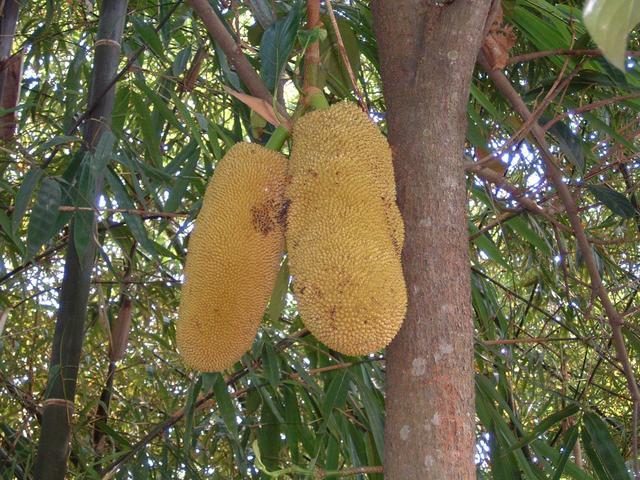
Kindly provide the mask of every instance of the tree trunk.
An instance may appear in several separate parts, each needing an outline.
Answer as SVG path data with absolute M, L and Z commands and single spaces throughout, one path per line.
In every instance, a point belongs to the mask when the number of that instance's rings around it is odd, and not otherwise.
M 94 263 L 95 247 L 93 241 L 80 258 L 75 247 L 72 222 L 70 230 L 58 313 L 50 363 L 49 394 L 43 405 L 41 433 L 35 467 L 35 480 L 61 480 L 65 477 L 66 465 L 70 450 L 71 426 L 78 369 L 83 340 L 91 275 Z M 98 142 L 105 128 L 109 128 L 115 95 L 114 88 L 108 86 L 116 73 L 121 51 L 120 44 L 126 18 L 127 0 L 102 0 L 93 68 L 88 97 L 88 105 L 95 105 L 83 132 L 85 148 L 92 149 Z M 102 178 L 97 178 L 96 183 L 96 197 L 101 194 Z
M 396 480 L 427 479 L 475 479 L 474 453 L 475 445 L 474 373 L 473 364 L 473 319 L 471 307 L 463 149 L 467 122 L 466 111 L 472 74 L 491 0 L 398 0 L 392 1 L 376 0 L 372 6 L 386 102 L 389 139 L 392 146 L 398 189 L 398 201 L 405 222 L 406 239 L 402 257 L 409 298 L 407 317 L 401 330 L 386 353 L 386 410 L 384 469 L 386 478 Z

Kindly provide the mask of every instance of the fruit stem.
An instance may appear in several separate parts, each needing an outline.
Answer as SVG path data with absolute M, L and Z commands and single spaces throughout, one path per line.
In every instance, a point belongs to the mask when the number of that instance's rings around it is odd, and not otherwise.
M 319 109 L 328 107 L 328 103 L 324 99 L 320 82 L 320 40 L 316 38 L 307 45 L 304 58 L 304 84 L 303 88 L 304 104 L 313 109 Z M 320 19 L 320 0 L 307 0 L 307 30 L 311 31 L 318 27 L 323 25 Z
M 279 151 L 282 147 L 289 136 L 289 132 L 287 128 L 283 126 L 278 126 L 274 131 L 265 146 L 267 148 L 275 151 Z
M 316 91 L 308 95 L 306 100 L 307 106 L 314 110 L 320 110 L 328 108 L 329 104 L 324 95 L 323 91 Z

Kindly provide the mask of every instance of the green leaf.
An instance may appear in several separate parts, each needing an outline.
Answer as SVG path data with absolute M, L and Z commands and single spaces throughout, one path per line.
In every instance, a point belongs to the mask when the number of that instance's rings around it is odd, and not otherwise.
M 518 472 L 516 461 L 513 455 L 509 450 L 504 448 L 500 436 L 501 436 L 499 428 L 493 421 L 489 439 L 492 464 L 492 472 L 494 480 L 512 480 L 523 479 L 519 471 Z
M 336 33 L 328 16 L 324 15 L 320 18 L 327 29 L 328 35 L 326 39 L 320 42 L 320 52 L 322 64 L 322 73 L 326 75 L 326 82 L 328 87 L 337 95 L 341 97 L 348 97 L 352 90 L 352 83 L 339 50 Z M 360 69 L 360 49 L 358 39 L 353 30 L 350 22 L 342 18 L 338 17 L 337 22 L 350 65 L 356 78 Z
M 15 235 L 19 228 L 26 211 L 34 189 L 44 172 L 38 167 L 34 166 L 24 177 L 24 178 L 16 196 L 15 205 L 12 215 L 12 234 Z
M 275 21 L 272 3 L 268 0 L 248 0 L 247 3 L 251 5 L 252 12 L 255 16 L 259 23 L 262 27 L 267 28 Z
M 281 75 L 293 47 L 300 22 L 300 10 L 295 2 L 291 9 L 285 18 L 278 20 L 267 29 L 262 36 L 260 47 L 260 52 L 261 68 L 260 73 L 268 89 L 273 92 Z
M 140 216 L 127 213 L 122 213 L 127 226 L 132 233 L 137 242 L 150 253 L 155 253 L 156 249 L 154 243 L 150 240 L 148 236 L 142 220 Z M 134 205 L 121 182 L 111 171 L 107 171 L 106 177 L 109 185 L 115 196 L 119 208 L 130 209 L 134 209 Z
M 103 133 L 93 153 L 89 152 L 85 153 L 80 163 L 80 170 L 79 179 L 76 186 L 73 201 L 74 206 L 83 209 L 74 212 L 73 237 L 75 247 L 80 258 L 85 254 L 92 240 L 95 220 L 95 212 L 87 209 L 95 208 L 96 196 L 96 183 L 103 178 L 105 168 L 111 158 L 115 138 L 112 133 L 107 131 Z
M 380 397 L 379 393 L 373 386 L 366 367 L 362 365 L 356 371 L 355 376 L 364 409 L 367 416 L 369 427 L 373 437 L 378 455 L 381 459 L 383 457 L 384 435 L 384 402 Z
M 282 445 L 280 434 L 280 423 L 270 407 L 265 403 L 262 404 L 260 419 L 260 427 L 257 431 L 257 438 L 261 454 L 261 459 L 263 463 L 268 470 L 276 470 L 280 464 L 280 460 L 279 456 Z
M 531 442 L 543 433 L 550 429 L 554 425 L 571 416 L 576 414 L 579 410 L 579 406 L 576 404 L 572 404 L 561 410 L 550 415 L 539 423 L 529 434 L 516 444 L 512 446 L 512 449 L 519 449 Z
M 624 218 L 632 218 L 635 213 L 635 208 L 632 203 L 628 200 L 626 196 L 604 185 L 591 185 L 587 187 L 594 195 L 594 196 L 616 214 Z
M 286 386 L 282 389 L 283 396 L 284 418 L 284 427 L 287 440 L 287 446 L 291 454 L 291 458 L 294 463 L 298 461 L 300 456 L 299 446 L 300 438 L 300 431 L 303 427 L 300 415 L 300 412 L 295 391 L 292 387 Z
M 277 277 L 274 289 L 272 293 L 266 313 L 271 322 L 277 322 L 285 305 L 286 295 L 288 291 L 289 281 L 289 272 L 287 259 L 283 260 L 283 261 Z
M 109 131 L 103 132 L 92 156 L 91 161 L 91 167 L 95 178 L 98 178 L 102 176 L 107 165 L 111 157 L 115 141 L 114 135 Z
M 191 45 L 188 46 L 181 50 L 176 56 L 172 65 L 172 72 L 174 76 L 178 76 L 182 74 L 186 67 L 189 59 L 191 56 Z
M 194 407 L 203 383 L 203 379 L 201 375 L 190 386 L 187 395 L 186 403 L 184 408 L 185 428 L 183 439 L 183 446 L 185 450 L 185 455 L 188 457 L 190 453 L 192 441 L 194 417 L 195 410 Z
M 216 43 L 213 44 L 216 55 L 215 56 L 223 73 L 228 83 L 232 86 L 234 90 L 238 91 L 242 91 L 242 87 L 237 73 L 232 69 L 224 52 Z M 179 107 L 179 103 L 177 106 Z
M 560 480 L 570 456 L 571 455 L 579 435 L 579 429 L 577 424 L 574 424 L 565 434 L 566 441 L 561 449 L 562 453 L 561 457 L 557 460 L 556 468 L 553 480 Z
M 557 469 L 562 458 L 558 451 L 547 444 L 547 443 L 537 439 L 533 444 L 535 450 L 538 454 L 550 459 L 556 464 Z M 569 461 L 565 464 L 563 473 L 566 478 L 571 478 L 575 480 L 593 480 L 593 477 L 582 469 L 578 468 L 573 462 Z M 566 441 L 565 445 L 569 443 Z
M 238 438 L 238 427 L 236 421 L 236 411 L 234 407 L 233 402 L 229 393 L 227 385 L 223 377 L 220 373 L 215 373 L 216 379 L 215 383 L 213 384 L 213 388 L 219 412 L 230 434 L 236 439 Z
M 551 249 L 545 239 L 539 235 L 532 229 L 531 229 L 522 215 L 519 215 L 509 220 L 506 224 L 531 244 L 543 253 L 547 255 L 551 255 Z
M 69 144 L 82 141 L 81 137 L 74 136 L 58 135 L 47 141 L 39 145 L 33 155 L 38 156 L 43 155 L 45 151 L 52 147 L 60 145 Z
M 187 160 L 175 183 L 171 189 L 169 196 L 162 209 L 167 212 L 175 212 L 181 205 L 188 188 L 192 184 L 195 177 L 195 169 L 197 165 L 199 157 L 199 150 L 195 147 L 192 152 L 191 156 Z M 192 145 L 197 146 L 194 141 Z
M 622 480 L 630 480 L 630 476 L 622 456 L 619 452 L 609 433 L 607 426 L 601 418 L 595 413 L 591 412 L 587 412 L 584 416 L 583 421 L 583 443 L 591 464 L 601 479 Z
M 96 182 L 91 164 L 91 153 L 86 153 L 82 161 L 79 180 L 77 186 L 74 199 L 74 206 L 78 208 L 90 208 L 94 207 Z M 73 235 L 74 245 L 79 258 L 83 257 L 92 239 L 95 214 L 93 210 L 78 210 L 74 212 Z
M 266 378 L 274 389 L 277 387 L 280 381 L 280 360 L 273 347 L 270 342 L 265 342 L 262 357 L 262 362 Z
M 304 46 L 308 46 L 312 42 L 318 41 L 322 41 L 326 39 L 328 34 L 326 29 L 318 27 L 310 30 L 305 29 L 303 30 L 299 30 L 297 34 L 298 42 Z
M 212 390 L 214 384 L 216 383 L 217 377 L 215 373 L 208 372 L 204 372 L 201 374 L 202 382 L 201 391 L 205 394 Z
M 64 114 L 62 123 L 64 127 L 62 131 L 67 131 L 74 121 L 73 115 L 77 112 L 78 100 L 81 97 L 82 69 L 83 64 L 86 60 L 85 46 L 79 45 L 73 58 L 69 65 L 66 78 L 64 84 L 65 101 L 64 102 Z
M 626 327 L 622 327 L 622 332 L 626 339 L 629 344 L 629 349 L 634 352 L 635 357 L 640 355 L 640 337 L 635 331 L 630 329 Z
M 161 39 L 153 27 L 138 17 L 133 17 L 132 21 L 135 31 L 141 40 L 143 45 L 147 46 L 155 55 L 162 59 L 165 57 Z
M 116 91 L 116 95 L 112 115 L 112 130 L 119 136 L 123 136 L 123 129 L 126 121 L 129 120 L 130 113 L 129 112 L 129 102 L 131 94 L 131 90 L 125 85 L 119 85 Z
M 327 389 L 321 409 L 321 414 L 323 419 L 323 423 L 320 432 L 325 431 L 334 409 L 342 406 L 345 402 L 350 381 L 347 376 L 348 374 L 348 369 L 343 369 L 334 375 Z
M 27 232 L 27 257 L 32 258 L 37 253 L 41 246 L 49 240 L 53 235 L 59 213 L 59 209 L 61 198 L 61 191 L 59 183 L 53 178 L 47 177 L 42 181 L 34 207 L 32 211 Z
M 549 133 L 555 137 L 562 152 L 566 156 L 567 160 L 577 167 L 580 172 L 584 172 L 585 166 L 585 155 L 582 146 L 582 140 L 563 122 L 557 122 L 549 129 Z
M 509 265 L 504 258 L 500 250 L 493 241 L 487 234 L 481 234 L 473 240 L 473 243 L 492 260 L 493 260 L 505 268 L 509 269 Z M 479 231 L 476 226 L 470 223 L 469 224 L 470 233 L 473 234 Z
M 583 15 L 585 26 L 595 42 L 603 52 L 608 61 L 621 70 L 625 71 L 625 54 L 629 34 L 640 21 L 640 0 L 587 0 L 584 6 Z
M 153 164 L 157 165 L 161 165 L 160 144 L 160 133 L 154 126 L 149 109 L 148 101 L 145 95 L 131 93 L 131 99 L 138 117 L 137 123 L 142 132 L 142 135 L 146 149 L 150 156 Z M 128 115 L 132 115 L 131 111 Z
M 8 237 L 13 238 L 12 230 L 11 225 L 11 221 L 9 217 L 5 212 L 4 210 L 0 209 L 0 228 Z

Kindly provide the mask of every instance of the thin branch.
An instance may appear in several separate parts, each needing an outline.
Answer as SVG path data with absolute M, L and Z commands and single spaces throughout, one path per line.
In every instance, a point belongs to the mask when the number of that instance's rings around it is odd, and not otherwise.
M 340 470 L 334 471 L 326 471 L 321 469 L 317 469 L 315 474 L 317 479 L 321 479 L 333 477 L 344 477 L 365 474 L 370 474 L 383 473 L 383 466 L 364 466 L 362 467 L 358 467 L 348 468 Z
M 612 331 L 613 344 L 622 367 L 634 405 L 640 404 L 640 393 L 628 355 L 622 332 L 623 319 L 611 301 L 602 281 L 592 249 L 579 216 L 576 203 L 562 177 L 562 173 L 548 147 L 542 127 L 536 123 L 532 129 L 532 133 L 538 144 L 545 164 L 547 174 L 554 185 L 564 206 L 575 235 L 591 280 L 592 289 L 599 298 L 608 318 Z M 531 113 L 526 105 L 509 80 L 502 71 L 492 69 L 481 52 L 478 59 L 481 66 L 485 69 L 497 88 L 516 111 L 526 120 L 531 117 Z
M 331 0 L 326 0 L 326 6 L 329 17 L 336 36 L 336 39 L 340 55 L 353 87 L 354 92 L 358 100 L 358 102 L 363 111 L 367 113 L 367 107 L 359 87 L 351 65 L 348 56 L 337 21 L 333 9 Z
M 564 338 L 544 337 L 537 337 L 533 338 L 516 338 L 510 339 L 488 340 L 483 340 L 479 342 L 486 346 L 497 345 L 503 345 L 526 344 L 542 344 L 550 342 L 585 342 L 585 340 L 591 340 L 594 338 L 580 338 L 568 337 Z
M 65 133 L 65 135 L 71 135 L 85 120 L 89 119 L 103 99 L 113 88 L 117 82 L 125 76 L 131 69 L 133 65 L 141 54 L 146 50 L 147 46 L 143 45 L 132 54 L 127 62 L 124 66 L 105 86 L 100 92 L 95 95 L 90 103 L 88 108 L 78 118 Z M 173 6 L 160 21 L 154 30 L 157 32 L 164 26 L 171 16 L 182 2 L 182 0 L 177 0 Z M 46 169 L 53 159 L 63 144 L 60 144 L 55 146 L 48 158 L 43 163 L 41 168 Z
M 36 418 L 39 424 L 41 420 L 41 410 L 33 398 L 29 394 L 22 391 L 7 379 L 0 370 L 0 383 L 3 384 L 11 396 L 17 400 L 25 410 L 26 410 Z
M 101 480 L 107 480 L 112 478 L 123 464 L 135 455 L 148 444 L 182 419 L 186 413 L 183 407 L 172 414 L 166 419 L 154 427 L 141 439 L 137 442 L 125 453 L 106 468 Z M 275 351 L 282 351 L 299 339 L 309 334 L 309 330 L 303 329 L 293 333 L 286 338 L 279 341 L 275 347 Z M 194 403 L 194 411 L 204 408 L 214 396 L 214 392 L 212 391 L 199 397 Z M 231 385 L 248 374 L 252 369 L 245 367 L 225 379 L 226 385 Z M 259 366 L 263 359 L 258 357 L 252 366 L 253 369 Z
M 527 62 L 537 59 L 552 56 L 573 56 L 596 57 L 604 55 L 600 49 L 557 49 L 553 50 L 532 52 L 516 56 L 509 58 L 508 65 Z M 625 56 L 640 57 L 640 51 L 627 51 Z
M 208 33 L 225 54 L 229 62 L 234 68 L 240 78 L 252 95 L 264 100 L 270 104 L 273 104 L 273 96 L 255 70 L 221 20 L 215 12 L 207 0 L 187 0 L 190 6 L 202 21 Z M 289 117 L 284 106 L 278 105 L 279 113 L 287 120 Z
M 632 93 L 634 94 L 622 95 L 608 98 L 575 108 L 555 117 L 551 120 L 542 126 L 543 131 L 547 131 L 554 125 L 566 117 L 573 114 L 578 114 L 598 109 L 608 105 L 640 97 L 640 93 Z
M 59 211 L 64 212 L 87 211 L 92 211 L 98 214 L 107 214 L 120 213 L 144 217 L 145 218 L 171 218 L 188 216 L 190 212 L 167 212 L 151 211 L 138 209 L 116 208 L 108 208 L 104 209 L 89 207 L 60 206 Z
M 577 330 L 568 324 L 562 323 L 555 318 L 554 315 L 535 304 L 529 302 L 526 298 L 499 282 L 476 267 L 471 267 L 471 270 L 475 273 L 479 275 L 498 287 L 509 295 L 530 306 L 530 308 L 540 313 L 549 320 L 556 324 L 558 324 L 567 330 L 577 338 L 581 338 L 584 344 L 594 349 L 602 361 L 605 361 L 615 369 L 624 374 L 623 370 L 618 364 L 603 353 L 599 351 L 598 347 L 588 338 L 582 338 Z
M 563 73 L 569 63 L 565 62 L 560 73 L 546 95 L 527 120 L 522 125 L 497 151 L 492 153 L 484 158 L 480 159 L 477 163 L 481 165 L 497 160 L 514 145 L 526 137 L 529 133 L 533 125 L 538 123 L 539 118 L 543 115 L 548 106 L 558 95 L 566 90 L 573 79 L 580 71 L 580 65 L 576 66 L 566 78 L 562 78 Z
M 64 248 L 66 245 L 68 236 L 65 236 L 60 243 L 50 248 L 41 254 L 37 256 L 32 260 L 20 265 L 12 270 L 8 272 L 0 278 L 0 285 L 4 284 L 14 276 L 18 274 L 32 266 L 38 264 L 42 260 L 53 255 Z
M 525 192 L 510 184 L 504 176 L 489 168 L 484 168 L 472 162 L 468 162 L 465 166 L 466 171 L 474 173 L 486 180 L 497 185 L 509 193 L 526 209 L 534 213 L 542 216 L 554 225 L 559 223 L 552 214 L 552 213 L 539 206 L 536 202 L 525 196 Z

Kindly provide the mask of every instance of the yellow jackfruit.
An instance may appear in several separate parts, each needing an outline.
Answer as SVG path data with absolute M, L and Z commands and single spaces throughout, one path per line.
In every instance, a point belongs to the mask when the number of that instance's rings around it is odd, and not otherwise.
M 256 144 L 240 143 L 231 148 L 217 166 L 208 187 L 190 239 L 176 335 L 178 348 L 185 362 L 192 367 L 204 371 L 221 371 L 233 365 L 251 346 L 273 289 L 284 245 L 283 197 L 286 179 L 286 159 L 281 155 Z
M 376 192 L 384 206 L 387 223 L 396 252 L 400 255 L 404 242 L 404 226 L 401 215 L 396 203 L 396 190 L 391 150 L 386 138 L 372 122 L 366 113 L 355 104 L 350 102 L 340 102 L 327 109 L 311 112 L 300 119 L 295 126 L 294 137 L 294 152 L 304 152 L 309 156 L 311 152 L 319 158 L 326 158 L 341 155 L 351 156 L 358 164 L 360 169 L 368 168 L 374 179 Z M 306 161 L 293 161 L 290 166 L 290 175 L 295 176 L 298 168 L 306 168 Z
M 376 351 L 388 345 L 400 328 L 406 312 L 407 295 L 396 243 L 399 238 L 390 226 L 387 213 L 391 206 L 395 207 L 395 189 L 386 189 L 390 171 L 375 167 L 370 155 L 374 155 L 373 148 L 381 148 L 376 140 L 373 145 L 352 141 L 333 130 L 351 121 L 351 116 L 341 114 L 330 123 L 321 114 L 332 114 L 332 108 L 303 117 L 294 130 L 293 147 L 289 170 L 291 178 L 286 195 L 289 202 L 286 235 L 290 271 L 293 277 L 293 289 L 303 321 L 316 338 L 334 350 L 351 355 L 362 355 Z M 393 197 L 393 202 L 385 202 L 386 197 Z M 364 128 L 366 136 L 374 137 Z

